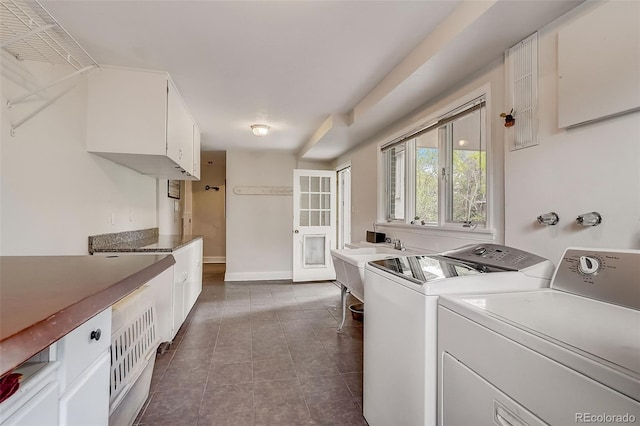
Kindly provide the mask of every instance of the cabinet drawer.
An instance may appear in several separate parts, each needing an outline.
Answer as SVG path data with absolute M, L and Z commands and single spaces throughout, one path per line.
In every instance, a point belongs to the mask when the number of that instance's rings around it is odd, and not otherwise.
M 30 426 L 53 425 L 57 424 L 58 410 L 58 387 L 56 382 L 50 382 L 22 407 L 4 422 L 0 423 L 1 426 Z
M 64 392 L 66 388 L 72 384 L 100 355 L 107 350 L 110 345 L 111 335 L 111 308 L 109 307 L 77 328 L 67 335 L 62 338 L 58 343 L 58 358 L 61 362 L 60 375 L 61 392 Z

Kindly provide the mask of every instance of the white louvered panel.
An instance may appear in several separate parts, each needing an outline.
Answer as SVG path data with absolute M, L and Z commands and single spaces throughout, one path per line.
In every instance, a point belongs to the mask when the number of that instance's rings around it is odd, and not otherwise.
M 537 144 L 537 94 L 538 90 L 537 33 L 535 33 L 506 51 L 506 61 L 508 77 L 508 83 L 507 92 L 508 96 L 506 110 L 513 108 L 513 114 L 516 124 L 507 130 L 507 140 L 511 150 L 516 150 Z

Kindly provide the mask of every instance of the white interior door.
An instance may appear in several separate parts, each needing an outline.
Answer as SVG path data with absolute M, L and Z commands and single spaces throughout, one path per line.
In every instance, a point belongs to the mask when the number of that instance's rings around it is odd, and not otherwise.
M 335 248 L 336 222 L 336 171 L 295 169 L 294 173 L 293 198 L 293 281 L 335 280 L 335 272 L 331 258 L 330 249 Z

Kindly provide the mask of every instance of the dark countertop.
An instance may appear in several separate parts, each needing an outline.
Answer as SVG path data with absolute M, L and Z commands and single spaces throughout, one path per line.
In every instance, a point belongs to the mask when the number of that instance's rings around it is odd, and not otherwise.
M 177 250 L 186 245 L 194 241 L 202 238 L 202 236 L 196 235 L 187 235 L 183 236 L 177 235 L 157 235 L 152 237 L 129 241 L 118 241 L 111 243 L 103 244 L 99 246 L 90 246 L 90 253 L 155 253 L 163 252 L 170 253 Z
M 10 256 L 0 257 L 0 376 L 14 368 L 130 293 L 173 265 L 176 260 L 170 255 L 103 257 L 101 256 Z

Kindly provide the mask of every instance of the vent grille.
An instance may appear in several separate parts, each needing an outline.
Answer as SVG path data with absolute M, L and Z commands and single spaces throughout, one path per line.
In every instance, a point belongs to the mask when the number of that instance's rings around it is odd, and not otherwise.
M 150 354 L 154 353 L 158 345 L 159 336 L 157 334 L 155 320 L 155 311 L 149 295 L 141 292 L 132 297 L 125 299 L 114 306 L 114 318 L 118 310 L 118 316 L 125 319 L 126 323 L 113 332 L 111 339 L 111 349 L 110 398 L 112 404 L 118 397 L 120 393 L 126 389 L 128 385 L 135 381 L 147 364 Z
M 533 34 L 506 51 L 507 81 L 507 109 L 513 108 L 513 114 L 516 124 L 507 130 L 507 140 L 511 150 L 521 149 L 538 144 L 537 126 L 538 80 L 538 33 Z

